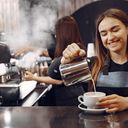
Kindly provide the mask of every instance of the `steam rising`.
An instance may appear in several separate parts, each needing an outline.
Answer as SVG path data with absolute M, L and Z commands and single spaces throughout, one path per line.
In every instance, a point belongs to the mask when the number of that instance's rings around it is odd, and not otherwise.
M 40 5 L 39 4 L 38 9 L 36 5 L 33 9 L 32 7 L 32 16 L 33 22 L 32 27 L 33 25 L 32 30 L 32 39 L 35 43 L 37 46 L 37 43 L 39 47 L 43 47 L 41 46 L 45 47 L 49 44 L 53 42 L 52 39 L 52 34 L 54 34 L 54 28 L 57 18 L 57 12 L 55 8 L 50 8 L 46 6 L 42 5 Z
M 8 44 L 12 50 L 18 49 L 24 47 L 30 47 L 28 46 L 34 47 L 38 47 L 45 48 L 55 41 L 53 37 L 55 26 L 55 24 L 58 18 L 57 12 L 59 8 L 62 8 L 65 3 L 67 7 L 67 8 L 71 5 L 71 1 L 69 0 L 39 0 L 31 1 L 34 3 L 30 3 L 30 1 L 31 0 L 19 0 L 19 5 L 17 5 L 19 9 L 19 23 L 17 23 L 17 28 L 11 31 L 5 31 L 4 39 L 6 44 Z M 15 14 L 14 15 L 15 17 Z
M 57 7 L 53 4 L 52 3 L 53 1 L 48 3 L 48 2 L 43 1 L 39 4 L 36 4 L 31 7 L 30 8 L 30 3 L 26 1 L 19 1 L 22 2 L 19 4 L 21 4 L 19 8 L 19 23 L 17 23 L 17 28 L 10 31 L 5 30 L 5 34 L 1 35 L 3 36 L 2 39 L 4 39 L 5 42 L 4 43 L 8 44 L 12 50 L 18 49 L 24 47 L 43 47 L 41 48 L 45 47 L 49 47 L 47 46 L 54 42 L 52 34 L 54 33 L 54 28 L 57 18 Z M 21 3 L 23 2 L 25 2 L 26 3 Z M 15 17 L 15 14 L 14 15 Z

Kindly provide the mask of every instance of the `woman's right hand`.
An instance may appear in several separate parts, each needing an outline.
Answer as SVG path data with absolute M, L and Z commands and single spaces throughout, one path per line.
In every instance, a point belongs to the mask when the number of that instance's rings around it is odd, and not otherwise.
M 61 60 L 61 63 L 64 64 L 69 63 L 78 58 L 85 56 L 86 54 L 85 50 L 81 49 L 76 43 L 73 43 L 69 45 L 68 46 L 63 52 L 63 56 Z
M 30 73 L 32 72 L 26 71 L 24 77 L 26 80 L 34 80 L 34 74 Z
M 126 97 L 120 96 L 116 94 L 111 94 L 113 95 L 104 96 L 106 97 L 101 98 L 97 104 L 99 107 L 104 108 L 108 108 L 106 111 L 109 113 L 120 111 L 122 111 L 128 109 L 128 97 Z

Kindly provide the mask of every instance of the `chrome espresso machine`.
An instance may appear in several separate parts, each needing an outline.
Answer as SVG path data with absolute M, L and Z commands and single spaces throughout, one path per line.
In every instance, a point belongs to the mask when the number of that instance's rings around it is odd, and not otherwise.
M 30 72 L 35 73 L 40 76 L 45 75 L 46 75 L 47 71 L 48 70 L 45 70 L 50 62 L 51 64 L 51 58 L 49 57 L 38 57 L 33 54 L 35 53 L 29 53 L 24 56 L 25 57 L 17 58 L 11 58 L 11 55 L 7 46 L 8 45 L 0 44 L 0 56 L 1 54 L 0 61 L 0 106 L 15 106 L 19 105 L 19 102 L 25 98 L 28 95 L 36 88 L 37 82 L 38 81 L 25 81 L 23 77 L 24 76 L 24 72 L 27 70 L 32 71 Z M 4 53 L 1 53 L 2 52 Z

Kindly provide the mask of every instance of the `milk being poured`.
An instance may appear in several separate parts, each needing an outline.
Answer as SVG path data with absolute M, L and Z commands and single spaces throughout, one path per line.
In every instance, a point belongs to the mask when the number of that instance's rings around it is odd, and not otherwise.
M 93 78 L 91 79 L 93 86 L 94 92 L 96 92 L 96 87 L 94 79 Z

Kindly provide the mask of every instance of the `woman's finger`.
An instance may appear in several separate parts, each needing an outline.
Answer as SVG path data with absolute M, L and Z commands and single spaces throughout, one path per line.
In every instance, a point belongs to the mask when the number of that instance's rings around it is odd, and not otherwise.
M 116 107 L 112 108 L 110 108 L 106 109 L 106 112 L 109 113 L 117 112 L 118 110 L 118 108 Z
M 118 97 L 119 96 L 115 94 L 111 94 L 113 95 L 110 95 L 103 97 L 99 99 L 99 102 L 102 102 L 108 100 L 114 99 Z
M 98 105 L 101 106 L 104 106 L 112 104 L 117 103 L 117 100 L 115 99 L 110 99 L 112 100 L 108 100 L 100 101 L 96 104 Z

